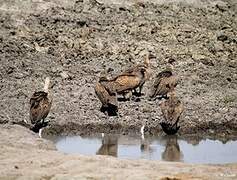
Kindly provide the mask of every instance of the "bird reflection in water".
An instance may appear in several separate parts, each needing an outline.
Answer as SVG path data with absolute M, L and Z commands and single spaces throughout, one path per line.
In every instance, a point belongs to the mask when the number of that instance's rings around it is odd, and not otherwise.
M 140 130 L 141 136 L 141 140 L 140 149 L 141 151 L 144 155 L 147 154 L 150 156 L 152 156 L 152 154 L 155 150 L 150 146 L 151 143 L 149 139 L 145 138 L 144 131 L 145 133 L 145 127 L 146 129 L 145 125 L 143 125 Z
M 102 132 L 102 144 L 101 146 L 96 153 L 98 155 L 107 155 L 117 157 L 118 153 L 118 137 L 116 136 L 112 136 L 107 134 L 103 134 Z
M 169 136 L 165 136 L 164 139 L 166 143 L 165 151 L 162 154 L 162 160 L 167 161 L 183 161 L 183 155 L 182 151 L 181 151 L 178 143 L 178 139 L 176 135 L 167 135 Z
M 151 157 L 152 157 L 152 153 L 156 150 L 152 147 L 151 148 L 151 143 L 149 139 L 144 139 L 146 138 L 142 139 L 141 138 L 141 142 L 140 149 L 142 154 L 146 156 L 147 155 Z

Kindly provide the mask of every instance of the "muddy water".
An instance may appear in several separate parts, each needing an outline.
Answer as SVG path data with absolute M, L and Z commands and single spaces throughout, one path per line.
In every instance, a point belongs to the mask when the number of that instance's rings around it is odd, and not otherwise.
M 217 140 L 210 140 L 208 139 L 199 141 L 191 140 L 187 141 L 175 136 L 149 137 L 142 138 L 138 136 L 110 135 L 106 134 L 98 134 L 96 135 L 83 137 L 81 136 L 68 136 L 53 138 L 51 138 L 55 143 L 58 150 L 67 154 L 102 155 L 108 155 L 117 157 L 123 159 L 123 158 L 130 159 L 139 159 L 158 160 L 182 162 L 191 163 L 208 163 L 215 164 L 230 163 L 237 162 L 237 141 L 230 141 L 223 143 Z

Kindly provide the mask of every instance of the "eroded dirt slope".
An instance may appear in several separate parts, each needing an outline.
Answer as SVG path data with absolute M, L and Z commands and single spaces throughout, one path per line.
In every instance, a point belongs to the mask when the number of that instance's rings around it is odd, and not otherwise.
M 180 132 L 184 134 L 190 133 L 203 132 L 210 134 L 226 135 L 236 133 L 237 125 L 237 66 L 236 55 L 237 51 L 236 26 L 236 3 L 232 1 L 210 1 L 199 3 L 188 3 L 184 1 L 179 1 L 167 3 L 136 3 L 132 2 L 116 4 L 100 1 L 90 0 L 86 1 L 67 1 L 58 3 L 54 1 L 46 2 L 35 1 L 31 4 L 27 1 L 21 4 L 1 2 L 0 7 L 0 59 L 1 63 L 0 72 L 0 119 L 1 123 L 17 122 L 29 119 L 29 99 L 33 92 L 43 88 L 44 77 L 50 76 L 52 80 L 52 89 L 54 100 L 52 110 L 48 118 L 52 121 L 52 129 L 59 132 L 63 130 L 63 125 L 67 124 L 67 130 L 89 129 L 89 131 L 110 131 L 116 129 L 137 131 L 145 121 L 151 132 L 158 132 L 160 128 L 157 123 L 161 120 L 158 102 L 148 100 L 147 95 L 153 79 L 146 84 L 144 90 L 145 96 L 141 97 L 141 101 L 120 102 L 119 107 L 119 117 L 113 117 L 109 118 L 99 111 L 100 103 L 95 94 L 93 88 L 101 71 L 108 68 L 113 68 L 112 74 L 118 73 L 137 62 L 141 62 L 146 51 L 150 51 L 154 58 L 151 59 L 153 77 L 167 66 L 169 60 L 174 61 L 174 72 L 180 76 L 181 81 L 177 89 L 179 96 L 184 103 L 186 110 L 182 117 Z

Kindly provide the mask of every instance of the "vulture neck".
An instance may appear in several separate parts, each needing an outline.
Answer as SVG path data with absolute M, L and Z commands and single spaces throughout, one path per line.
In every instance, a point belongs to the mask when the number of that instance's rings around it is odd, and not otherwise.
M 147 53 L 145 58 L 144 63 L 148 68 L 150 65 L 149 53 Z
M 49 89 L 50 80 L 48 76 L 45 80 L 44 91 L 44 92 L 48 93 Z

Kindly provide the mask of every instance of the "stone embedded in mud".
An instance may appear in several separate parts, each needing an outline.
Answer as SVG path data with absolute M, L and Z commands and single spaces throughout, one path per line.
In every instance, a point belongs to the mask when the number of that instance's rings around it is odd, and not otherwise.
M 222 41 L 223 42 L 228 40 L 228 36 L 223 34 L 221 34 L 217 36 L 217 40 L 220 41 Z
M 199 60 L 207 58 L 205 57 L 207 56 L 197 53 L 199 54 L 192 54 L 192 58 L 195 60 Z
M 232 68 L 237 68 L 237 61 L 235 60 L 230 61 L 228 63 L 229 65 L 228 66 Z
M 60 76 L 64 79 L 69 79 L 69 77 L 70 77 L 66 71 L 64 71 L 60 73 Z
M 9 74 L 13 73 L 15 68 L 14 67 L 10 67 L 6 70 L 7 74 Z
M 215 6 L 218 10 L 222 12 L 227 11 L 230 6 L 231 5 L 229 5 L 225 2 L 221 1 L 217 1 Z
M 200 62 L 205 65 L 210 66 L 214 66 L 214 64 L 212 60 L 210 59 L 205 59 L 207 58 L 203 59 L 200 59 Z

